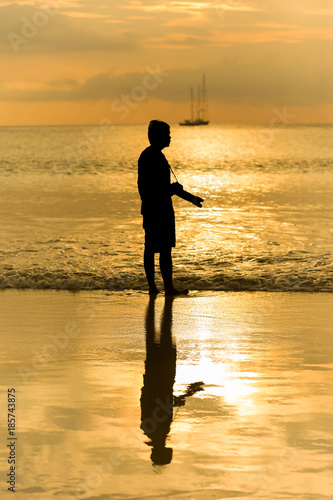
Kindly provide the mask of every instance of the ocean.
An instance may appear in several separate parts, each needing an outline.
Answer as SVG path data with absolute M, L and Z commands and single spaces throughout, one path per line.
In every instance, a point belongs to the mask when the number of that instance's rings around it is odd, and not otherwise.
M 142 262 L 144 237 L 137 184 L 137 159 L 147 144 L 147 125 L 97 126 L 0 127 L 1 152 L 0 213 L 1 220 L 0 273 L 2 329 L 0 359 L 1 394 L 0 413 L 9 417 L 0 421 L 1 442 L 18 443 L 0 449 L 3 477 L 10 473 L 8 458 L 15 448 L 17 498 L 26 500 L 121 499 L 201 500 L 211 498 L 243 498 L 257 500 L 333 499 L 332 464 L 333 367 L 332 302 L 332 249 L 333 211 L 332 126 L 280 126 L 210 125 L 202 128 L 171 126 L 172 142 L 164 152 L 183 188 L 206 199 L 201 209 L 174 197 L 178 241 L 174 253 L 175 286 L 188 286 L 189 296 L 149 298 Z M 8 497 L 4 478 L 2 499 Z
M 171 145 L 163 151 L 183 188 L 206 199 L 201 209 L 174 196 L 177 234 L 177 244 L 173 252 L 175 284 L 194 290 L 333 292 L 332 267 L 333 229 L 333 155 L 332 126 L 317 125 L 256 126 L 211 124 L 206 127 L 182 127 L 171 124 Z M 148 290 L 142 262 L 144 237 L 137 184 L 137 159 L 148 144 L 146 125 L 38 126 L 1 127 L 0 198 L 0 288 L 86 290 Z

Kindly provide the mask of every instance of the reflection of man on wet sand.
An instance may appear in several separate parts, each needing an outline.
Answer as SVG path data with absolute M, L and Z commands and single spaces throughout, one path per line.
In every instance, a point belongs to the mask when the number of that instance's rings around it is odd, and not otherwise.
M 146 355 L 144 381 L 141 397 L 141 428 L 149 439 L 148 445 L 152 447 L 151 458 L 152 462 L 157 465 L 164 465 L 170 463 L 172 459 L 172 449 L 165 446 L 173 417 L 173 407 L 185 405 L 185 397 L 189 396 L 202 389 L 203 382 L 191 384 L 185 394 L 177 397 L 173 397 L 173 388 L 176 371 L 176 348 L 172 340 L 171 324 L 172 320 L 172 307 L 173 297 L 166 297 L 161 326 L 161 332 L 159 342 L 156 338 L 155 323 L 155 302 L 152 298 L 149 303 L 146 315 Z
M 170 145 L 171 138 L 169 124 L 153 119 L 148 126 L 148 136 L 150 144 L 141 154 L 138 163 L 138 187 L 142 203 L 141 210 L 145 232 L 144 267 L 151 295 L 156 295 L 158 291 L 154 278 L 155 269 L 154 258 L 155 253 L 160 253 L 160 267 L 166 295 L 188 294 L 188 289 L 178 290 L 173 286 L 172 275 L 172 263 L 171 250 L 176 244 L 174 212 L 172 202 L 172 196 L 176 195 L 198 207 L 202 206 L 203 199 L 184 191 L 182 185 L 177 182 L 170 184 L 170 166 L 161 150 Z

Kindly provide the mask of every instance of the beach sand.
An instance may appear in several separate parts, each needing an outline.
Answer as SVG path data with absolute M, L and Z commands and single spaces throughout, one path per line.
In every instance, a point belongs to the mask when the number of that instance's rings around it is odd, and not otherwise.
M 202 292 L 166 301 L 163 294 L 153 301 L 143 292 L 71 292 L 5 290 L 1 296 L 1 473 L 1 498 L 12 498 L 4 478 L 8 471 L 7 389 L 15 388 L 15 424 L 16 498 L 33 500 L 66 499 L 116 500 L 139 499 L 173 499 L 192 500 L 229 498 L 278 500 L 301 499 L 333 499 L 333 295 L 324 293 Z

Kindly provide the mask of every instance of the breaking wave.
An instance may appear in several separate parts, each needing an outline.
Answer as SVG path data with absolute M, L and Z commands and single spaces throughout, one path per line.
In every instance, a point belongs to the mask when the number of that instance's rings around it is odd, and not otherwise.
M 264 272 L 260 273 L 253 271 L 244 275 L 240 271 L 230 270 L 210 275 L 206 273 L 194 272 L 187 273 L 185 277 L 175 275 L 175 283 L 191 290 L 234 291 L 272 291 L 323 292 L 333 292 L 333 273 L 331 268 L 316 272 L 312 270 L 299 272 L 290 269 L 283 272 Z M 0 279 L 0 289 L 44 289 L 77 291 L 86 290 L 107 290 L 114 291 L 137 290 L 147 290 L 146 280 L 142 272 L 130 272 L 115 274 L 110 276 L 97 274 L 90 272 L 74 272 L 63 273 L 46 271 L 37 273 L 33 270 L 19 272 L 4 272 Z M 160 281 L 159 286 L 163 288 Z

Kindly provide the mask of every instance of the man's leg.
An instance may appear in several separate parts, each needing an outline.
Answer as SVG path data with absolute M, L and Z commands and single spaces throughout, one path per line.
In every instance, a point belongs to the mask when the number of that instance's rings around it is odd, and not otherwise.
M 155 272 L 154 252 L 149 246 L 145 245 L 144 254 L 144 267 L 149 287 L 149 294 L 153 295 L 158 293 L 158 290 L 154 280 Z
M 168 295 L 174 295 L 187 294 L 189 290 L 185 289 L 181 289 L 179 290 L 174 288 L 172 280 L 172 258 L 171 253 L 172 247 L 167 247 L 162 249 L 160 253 L 160 266 L 162 277 L 164 282 L 165 294 Z
M 174 289 L 173 288 L 172 277 L 172 266 L 171 247 L 167 247 L 163 249 L 161 249 L 160 256 L 160 267 L 163 280 L 165 289 L 165 291 Z

